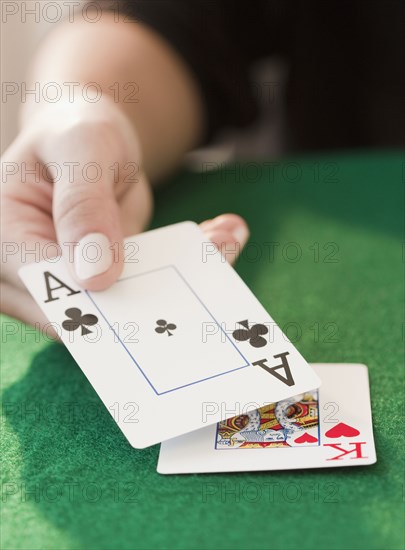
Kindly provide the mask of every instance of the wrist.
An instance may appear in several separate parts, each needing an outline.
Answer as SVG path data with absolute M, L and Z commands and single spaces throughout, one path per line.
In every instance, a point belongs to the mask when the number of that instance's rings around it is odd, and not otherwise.
M 67 155 L 80 143 L 87 149 L 89 158 L 95 155 L 98 159 L 102 153 L 105 162 L 126 162 L 129 158 L 141 165 L 142 158 L 140 142 L 137 132 L 129 118 L 111 98 L 107 96 L 102 98 L 96 103 L 89 103 L 84 100 L 78 100 L 73 103 L 68 101 L 61 101 L 56 104 L 41 104 L 29 113 L 25 112 L 22 122 L 22 133 L 35 147 L 39 158 L 48 157 L 51 150 L 53 155 L 61 156 L 60 161 Z

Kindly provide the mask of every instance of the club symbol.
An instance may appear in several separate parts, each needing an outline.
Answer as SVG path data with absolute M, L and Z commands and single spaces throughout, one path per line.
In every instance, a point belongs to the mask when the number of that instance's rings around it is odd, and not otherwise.
M 83 336 L 88 334 L 92 332 L 92 331 L 85 327 L 94 325 L 99 321 L 96 315 L 90 314 L 86 314 L 82 315 L 82 311 L 77 308 L 70 308 L 65 311 L 65 315 L 70 319 L 63 320 L 62 326 L 65 330 L 70 331 L 74 331 L 81 327 L 81 335 Z
M 258 348 L 266 345 L 267 341 L 262 335 L 268 334 L 268 329 L 265 325 L 261 324 L 255 324 L 249 327 L 248 319 L 237 323 L 245 327 L 242 329 L 238 329 L 233 332 L 233 336 L 236 340 L 240 341 L 244 341 L 249 340 L 249 344 L 254 347 Z
M 157 325 L 158 325 L 155 329 L 156 332 L 162 334 L 166 332 L 167 332 L 168 336 L 172 336 L 172 335 L 171 331 L 175 330 L 177 327 L 175 324 L 171 323 L 167 323 L 167 321 L 162 319 L 156 321 Z

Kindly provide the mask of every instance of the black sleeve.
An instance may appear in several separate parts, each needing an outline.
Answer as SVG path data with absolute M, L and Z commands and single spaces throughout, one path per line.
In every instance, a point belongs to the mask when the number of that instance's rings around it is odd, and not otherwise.
M 285 125 L 290 149 L 300 151 L 311 149 L 334 149 L 339 147 L 396 146 L 404 143 L 404 36 L 402 29 L 404 2 L 400 0 L 346 2 L 343 10 L 341 0 L 309 0 L 297 3 L 292 0 L 255 0 L 248 2 L 233 0 L 100 0 L 91 3 L 111 7 L 117 13 L 148 25 L 171 44 L 189 68 L 200 88 L 205 106 L 206 142 L 223 127 L 246 127 L 258 117 L 257 91 L 250 81 L 250 70 L 254 62 L 266 56 L 279 56 L 286 64 L 288 75 L 285 84 Z
M 200 87 L 206 111 L 206 142 L 221 128 L 229 126 L 243 127 L 253 122 L 258 114 L 258 109 L 249 80 L 249 49 L 248 44 L 252 42 L 251 32 L 257 31 L 258 7 L 249 8 L 248 15 L 239 8 L 239 2 L 203 0 L 146 0 L 142 1 L 120 0 L 106 0 L 100 4 L 115 10 L 117 14 L 126 15 L 149 26 L 167 40 L 187 64 Z

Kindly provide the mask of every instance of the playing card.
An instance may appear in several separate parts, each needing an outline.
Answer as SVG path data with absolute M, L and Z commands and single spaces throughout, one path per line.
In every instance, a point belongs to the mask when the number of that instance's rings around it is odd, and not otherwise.
M 283 399 L 320 385 L 319 378 L 282 332 L 239 277 L 193 222 L 185 222 L 138 235 L 126 240 L 127 257 L 121 278 L 111 288 L 100 292 L 83 291 L 71 278 L 65 260 L 47 261 L 23 267 L 20 271 L 21 278 L 49 319 L 132 445 L 141 448 L 234 416 L 238 408 L 256 409 L 268 402 Z
M 161 474 L 224 472 L 297 469 L 368 465 L 377 462 L 374 446 L 367 366 L 359 364 L 314 364 L 313 368 L 322 380 L 322 387 L 266 406 L 259 410 L 244 412 L 235 417 L 162 443 L 157 470 Z

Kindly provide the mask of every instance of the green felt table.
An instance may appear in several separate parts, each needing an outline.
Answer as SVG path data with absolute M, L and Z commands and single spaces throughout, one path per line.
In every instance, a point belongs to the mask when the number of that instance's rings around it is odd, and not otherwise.
M 132 449 L 63 345 L 52 343 L 9 318 L 2 317 L 2 433 L 3 479 L 2 548 L 7 549 L 263 549 L 317 548 L 340 549 L 404 549 L 404 441 L 403 410 L 404 384 L 403 357 L 404 329 L 402 314 L 404 262 L 403 234 L 404 214 L 404 157 L 398 152 L 367 152 L 287 158 L 274 163 L 246 163 L 202 174 L 182 173 L 157 193 L 154 227 L 188 219 L 200 221 L 223 212 L 237 212 L 246 218 L 251 228 L 251 241 L 235 268 L 309 362 L 362 362 L 369 366 L 372 404 L 378 463 L 367 467 L 234 474 L 162 476 L 156 473 L 159 445 L 143 450 Z M 160 422 L 169 421 L 162 409 Z

